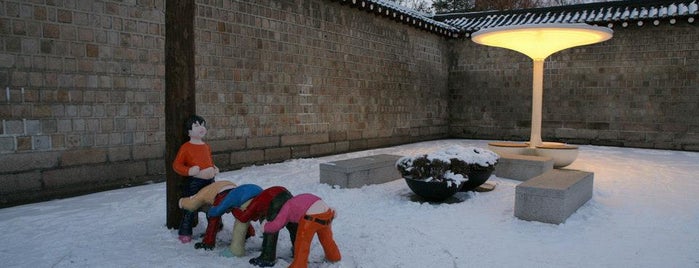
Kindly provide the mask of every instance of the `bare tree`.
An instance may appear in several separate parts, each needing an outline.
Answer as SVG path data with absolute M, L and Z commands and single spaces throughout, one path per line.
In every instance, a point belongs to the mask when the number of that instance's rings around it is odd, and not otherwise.
M 388 0 L 390 1 L 403 6 L 410 8 L 414 10 L 419 11 L 430 14 L 434 13 L 433 12 L 432 5 L 432 1 L 428 0 Z
M 491 10 L 504 10 L 521 9 L 539 7 L 541 6 L 541 0 L 475 0 L 474 9 L 478 11 Z
M 583 2 L 583 0 L 547 0 L 542 3 L 546 6 L 561 6 L 565 5 L 578 4 L 578 2 Z
M 543 6 L 560 6 L 571 5 L 587 3 L 593 1 L 585 0 L 543 0 L 542 3 Z
M 432 0 L 432 7 L 436 13 L 462 12 L 465 12 L 474 10 L 474 4 L 475 0 Z
M 432 6 L 436 13 L 457 12 L 480 11 L 491 10 L 504 10 L 519 9 L 539 7 L 542 6 L 542 0 L 434 0 Z
M 462 12 L 496 10 L 506 10 L 532 8 L 541 7 L 558 6 L 571 5 L 595 2 L 606 2 L 615 0 L 387 0 L 412 9 L 430 14 L 437 13 Z

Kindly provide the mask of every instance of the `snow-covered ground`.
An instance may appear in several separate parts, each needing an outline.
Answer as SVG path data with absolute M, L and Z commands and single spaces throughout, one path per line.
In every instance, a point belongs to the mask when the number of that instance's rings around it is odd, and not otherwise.
M 412 155 L 445 149 L 454 145 L 487 147 L 487 140 L 440 140 L 318 158 L 293 160 L 282 163 L 251 167 L 219 174 L 218 180 L 258 184 L 264 188 L 276 185 L 286 186 L 293 194 L 308 192 L 319 195 L 339 212 L 333 224 L 334 234 L 344 259 L 337 263 L 324 263 L 322 249 L 316 239 L 311 248 L 310 267 L 644 267 L 699 267 L 699 153 L 591 146 L 580 146 L 580 157 L 569 168 L 594 172 L 594 196 L 564 223 L 559 225 L 523 221 L 513 217 L 514 191 L 518 181 L 493 176 L 489 181 L 498 184 L 493 192 L 456 193 L 463 202 L 448 204 L 432 204 L 411 201 L 412 193 L 403 180 L 353 189 L 335 189 L 319 182 L 319 163 L 382 153 Z M 227 258 L 218 255 L 229 244 L 233 219 L 229 213 L 224 216 L 225 229 L 218 234 L 217 246 L 214 251 L 194 250 L 193 243 L 181 244 L 177 239 L 177 230 L 166 229 L 165 182 L 98 193 L 78 197 L 0 209 L 0 267 L 249 267 L 248 260 L 259 255 L 261 244 L 259 223 L 253 223 L 259 235 L 247 241 L 247 257 Z M 287 267 L 291 254 L 287 231 L 281 230 L 278 248 L 279 261 L 275 267 Z M 205 224 L 195 227 L 195 233 L 204 233 Z M 205 223 L 204 215 L 200 213 L 200 222 Z

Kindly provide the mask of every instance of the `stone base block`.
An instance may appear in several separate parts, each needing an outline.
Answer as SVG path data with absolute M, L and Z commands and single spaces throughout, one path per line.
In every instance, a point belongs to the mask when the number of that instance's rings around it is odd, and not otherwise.
M 500 154 L 500 158 L 496 166 L 494 174 L 498 177 L 511 179 L 521 181 L 525 181 L 540 175 L 553 169 L 554 161 L 549 157 L 545 157 L 529 155 L 503 154 Z
M 343 188 L 357 188 L 366 185 L 383 183 L 402 178 L 395 165 L 397 160 L 403 156 L 395 155 L 381 154 L 377 155 L 350 159 L 324 163 L 320 163 L 320 182 L 332 185 L 337 185 Z
M 534 178 L 524 182 L 516 186 L 515 208 L 514 213 L 516 217 L 525 220 L 557 224 L 562 223 L 580 207 L 592 198 L 593 182 L 594 173 L 576 170 L 558 169 L 554 169 Z

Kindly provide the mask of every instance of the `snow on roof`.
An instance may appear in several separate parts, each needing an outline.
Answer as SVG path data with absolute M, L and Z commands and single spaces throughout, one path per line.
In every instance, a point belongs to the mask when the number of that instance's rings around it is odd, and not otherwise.
M 638 26 L 643 25 L 643 21 L 652 21 L 654 25 L 658 25 L 661 20 L 668 20 L 670 24 L 676 23 L 677 19 L 684 18 L 690 23 L 694 23 L 694 18 L 698 13 L 698 7 L 697 0 L 687 0 L 683 1 L 671 0 L 653 0 L 649 1 L 616 1 L 553 7 L 500 11 L 475 12 L 447 14 L 439 14 L 432 17 L 434 19 L 458 28 L 463 32 L 462 36 L 468 36 L 472 33 L 481 29 L 502 26 L 535 23 L 546 23 L 550 22 L 563 23 L 585 23 L 601 25 L 612 27 L 615 23 L 619 23 L 624 27 L 635 21 Z
M 394 3 L 386 0 L 334 0 L 342 4 L 351 6 L 363 10 L 407 24 L 411 26 L 436 33 L 445 36 L 455 38 L 460 37 L 461 29 L 444 22 L 433 19 L 430 14 L 423 13 Z
M 395 3 L 388 0 L 333 0 L 339 3 L 370 12 L 421 29 L 451 38 L 467 37 L 472 33 L 481 29 L 501 26 L 527 24 L 556 23 L 584 23 L 611 26 L 617 23 L 625 27 L 634 22 L 639 26 L 643 25 L 643 21 L 652 21 L 654 25 L 658 25 L 661 20 L 667 20 L 671 25 L 681 18 L 685 19 L 690 23 L 694 23 L 694 18 L 699 12 L 698 0 L 687 0 L 683 1 L 673 0 L 616 1 L 541 8 L 495 11 L 473 12 L 430 15 Z

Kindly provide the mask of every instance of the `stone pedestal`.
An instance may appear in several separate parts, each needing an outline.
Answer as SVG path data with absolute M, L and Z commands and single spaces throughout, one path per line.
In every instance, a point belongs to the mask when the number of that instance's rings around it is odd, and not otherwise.
M 554 161 L 549 157 L 545 157 L 529 155 L 505 154 L 501 154 L 495 169 L 495 175 L 498 177 L 511 179 L 521 181 L 525 181 L 540 175 L 553 169 Z
M 320 182 L 332 185 L 337 185 L 343 188 L 357 188 L 366 185 L 383 183 L 402 178 L 396 167 L 396 162 L 403 156 L 395 155 L 381 154 L 370 156 L 350 159 L 324 163 L 320 164 Z
M 516 217 L 525 220 L 557 224 L 562 223 L 580 207 L 592 197 L 594 173 L 576 170 L 554 169 L 532 179 L 526 181 L 516 186 L 515 208 L 514 213 Z

